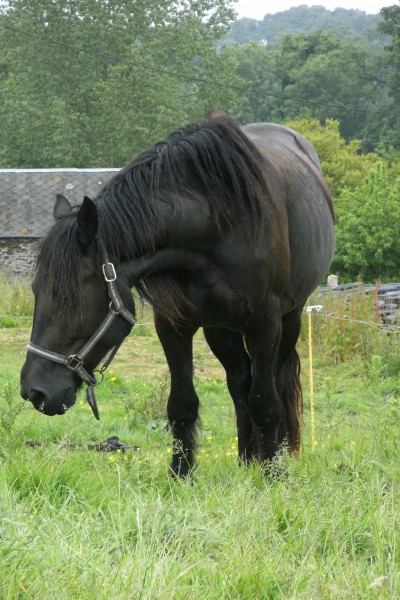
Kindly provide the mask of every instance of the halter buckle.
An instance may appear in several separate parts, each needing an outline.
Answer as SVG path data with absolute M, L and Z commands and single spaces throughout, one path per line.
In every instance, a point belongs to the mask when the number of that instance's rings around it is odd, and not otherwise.
M 83 366 L 83 359 L 77 355 L 73 354 L 68 357 L 67 364 L 66 366 L 71 370 L 75 372 L 81 367 Z
M 110 262 L 107 262 L 102 265 L 103 274 L 106 282 L 108 283 L 116 281 L 117 277 L 114 265 Z

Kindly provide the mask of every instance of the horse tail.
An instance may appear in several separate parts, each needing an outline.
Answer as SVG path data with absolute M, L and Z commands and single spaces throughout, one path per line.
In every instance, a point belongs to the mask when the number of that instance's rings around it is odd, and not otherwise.
M 279 443 L 287 442 L 290 452 L 294 453 L 298 453 L 300 449 L 301 435 L 303 416 L 303 400 L 300 379 L 300 360 L 295 347 L 293 349 L 282 364 L 278 366 L 277 380 L 279 392 L 283 406 L 283 414 L 279 431 Z

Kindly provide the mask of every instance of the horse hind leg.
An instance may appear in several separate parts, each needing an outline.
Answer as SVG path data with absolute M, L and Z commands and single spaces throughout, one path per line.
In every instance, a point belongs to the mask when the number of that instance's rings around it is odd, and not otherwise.
M 282 318 L 278 299 L 271 298 L 263 313 L 256 318 L 249 329 L 246 336 L 249 340 L 252 364 L 252 385 L 248 403 L 252 420 L 254 424 L 258 440 L 258 459 L 262 462 L 274 459 L 286 439 L 291 452 L 297 452 L 300 444 L 302 401 L 299 374 L 300 365 L 295 346 L 300 332 L 302 306 Z
M 278 392 L 276 379 L 279 348 L 282 325 L 279 298 L 271 297 L 261 313 L 257 314 L 247 325 L 245 333 L 250 349 L 252 368 L 252 383 L 248 401 L 248 405 L 254 432 L 253 434 L 254 446 L 257 458 L 261 463 L 272 460 L 279 451 L 279 433 L 280 425 L 283 415 L 283 406 Z
M 197 329 L 187 326 L 178 329 L 172 326 L 170 322 L 155 313 L 155 320 L 156 330 L 165 354 L 171 375 L 171 388 L 167 408 L 168 419 L 171 427 L 173 438 L 173 454 L 171 468 L 173 475 L 182 478 L 187 477 L 194 465 L 199 403 L 199 399 L 193 386 L 193 363 L 192 344 L 193 336 Z
M 279 430 L 279 440 L 280 444 L 287 442 L 290 451 L 294 453 L 298 453 L 300 448 L 301 436 L 301 429 L 303 417 L 303 403 L 300 379 L 300 362 L 296 347 L 301 327 L 301 318 L 303 306 L 297 308 L 282 318 L 282 331 L 279 352 L 277 370 L 277 385 L 278 393 L 281 399 L 283 410 L 283 414 Z
M 253 428 L 248 407 L 248 398 L 251 386 L 251 361 L 244 345 L 243 336 L 239 333 L 223 328 L 204 328 L 204 335 L 213 353 L 225 369 L 228 388 L 235 406 L 238 436 L 238 451 L 239 459 L 248 462 L 253 456 Z

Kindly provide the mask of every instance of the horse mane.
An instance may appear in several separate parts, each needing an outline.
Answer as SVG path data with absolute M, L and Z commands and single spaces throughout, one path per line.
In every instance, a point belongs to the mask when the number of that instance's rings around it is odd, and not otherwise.
M 268 207 L 265 198 L 268 191 L 265 176 L 266 164 L 264 159 L 236 122 L 226 116 L 210 116 L 199 123 L 190 124 L 174 131 L 165 139 L 135 158 L 107 183 L 95 199 L 99 215 L 97 242 L 101 262 L 105 251 L 115 264 L 155 250 L 160 226 L 156 205 L 159 200 L 175 205 L 184 197 L 195 195 L 199 202 L 205 202 L 215 223 L 221 232 L 239 222 L 248 224 L 247 236 L 255 239 Z M 38 281 L 50 286 L 53 298 L 66 309 L 75 305 L 79 296 L 80 262 L 81 252 L 78 245 L 76 220 L 71 213 L 56 223 L 41 244 L 36 270 Z M 183 298 L 170 276 L 152 276 L 137 285 L 139 293 L 170 318 L 177 317 Z

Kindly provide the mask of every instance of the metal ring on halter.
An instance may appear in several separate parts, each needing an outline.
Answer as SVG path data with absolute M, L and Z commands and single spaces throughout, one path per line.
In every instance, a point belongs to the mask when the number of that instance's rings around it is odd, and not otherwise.
M 109 310 L 115 315 L 119 315 L 120 313 L 115 307 L 113 301 L 110 301 L 109 306 Z
M 98 385 L 102 383 L 104 379 L 104 372 L 98 369 L 97 369 L 93 371 L 93 375 L 96 382 L 94 385 Z M 95 374 L 98 373 L 101 379 L 97 380 Z

